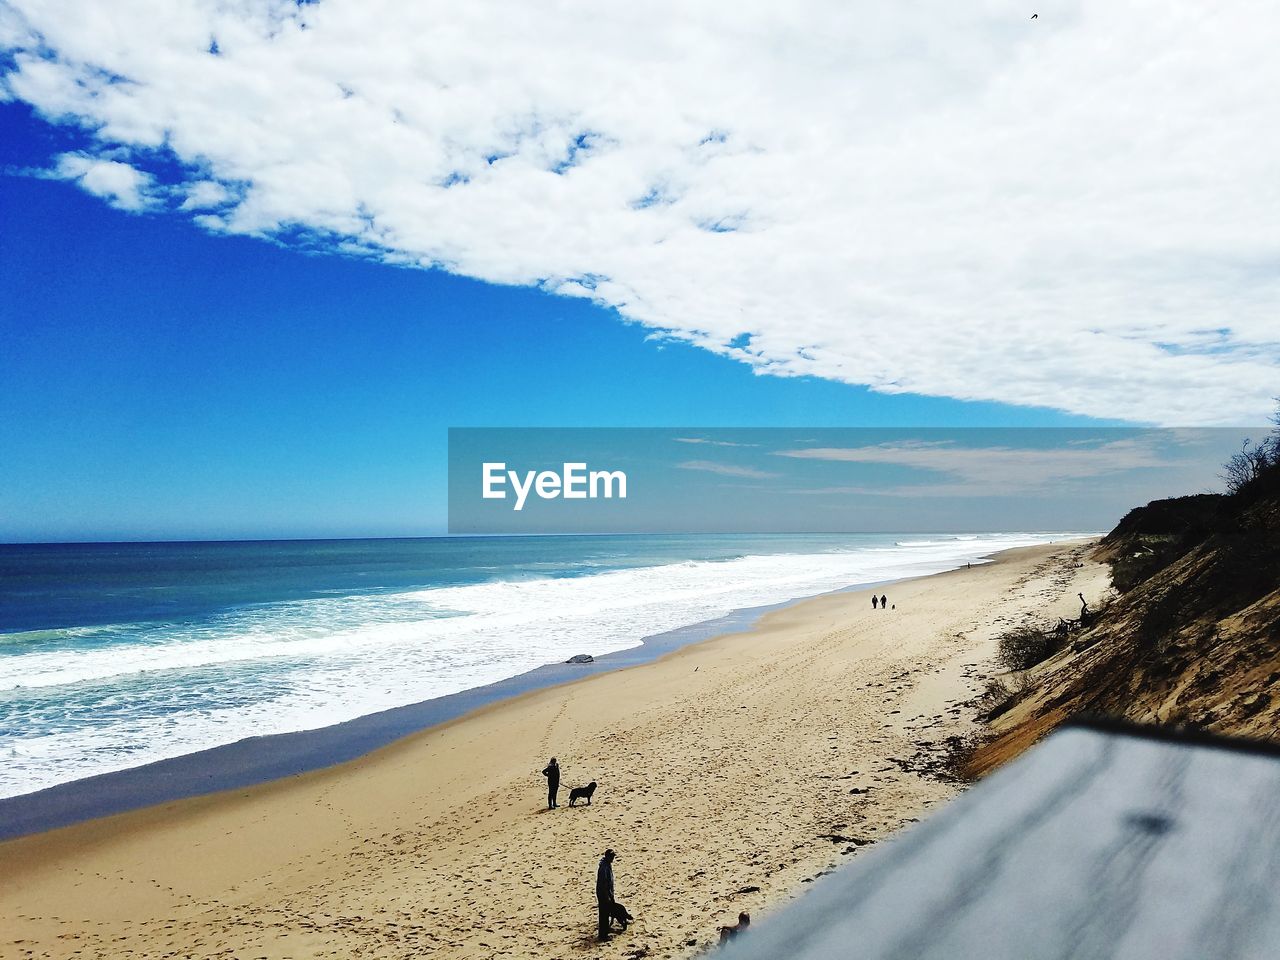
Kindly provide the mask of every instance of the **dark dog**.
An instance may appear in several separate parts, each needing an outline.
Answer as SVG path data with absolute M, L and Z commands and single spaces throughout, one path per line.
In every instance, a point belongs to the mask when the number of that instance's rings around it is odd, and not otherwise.
M 615 902 L 609 905 L 608 910 L 610 920 L 619 924 L 623 930 L 627 929 L 628 925 L 634 918 L 621 903 Z
M 730 926 L 722 926 L 720 929 L 720 944 L 723 945 L 736 938 L 750 927 L 750 914 L 742 911 L 739 915 L 737 924 Z
M 572 788 L 569 797 L 569 807 L 575 806 L 575 801 L 579 799 L 585 799 L 587 804 L 590 805 L 592 797 L 597 787 L 597 783 L 594 780 L 585 786 Z

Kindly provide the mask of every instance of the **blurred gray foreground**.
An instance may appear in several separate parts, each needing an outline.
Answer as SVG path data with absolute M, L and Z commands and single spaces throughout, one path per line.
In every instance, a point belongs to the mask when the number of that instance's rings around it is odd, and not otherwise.
M 1280 958 L 1280 754 L 1265 746 L 1100 724 L 1065 728 L 913 828 L 815 884 L 811 892 L 766 919 L 716 955 L 724 960 L 859 958 L 865 960 L 1029 960 L 1080 958 L 1222 960 Z

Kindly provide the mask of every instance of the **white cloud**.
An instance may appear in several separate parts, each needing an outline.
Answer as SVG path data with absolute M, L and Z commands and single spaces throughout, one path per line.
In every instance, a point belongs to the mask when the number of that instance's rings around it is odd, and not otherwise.
M 215 181 L 205 180 L 197 180 L 186 185 L 184 201 L 180 205 L 181 210 L 206 210 L 218 207 L 226 203 L 231 199 L 232 195 L 224 185 Z
M 757 479 L 765 479 L 778 476 L 778 474 L 750 467 L 703 460 L 681 462 L 676 466 L 681 469 L 712 473 L 720 475 L 742 478 Z
M 173 194 L 206 228 L 259 235 L 301 226 L 331 237 L 335 250 L 369 249 L 395 263 L 432 265 L 494 282 L 532 285 L 609 304 L 631 319 L 772 374 L 822 376 L 879 389 L 1050 407 L 1097 416 L 1183 425 L 1258 421 L 1271 409 L 1280 349 L 1280 193 L 1270 188 L 1280 151 L 1271 102 L 1280 81 L 1280 14 L 1267 4 L 1089 0 L 1060 3 L 1031 22 L 1026 5 L 1006 0 L 885 5 L 860 2 L 516 5 L 483 0 L 448 7 L 374 0 L 205 4 L 190 0 L 12 0 L 0 34 L 16 51 L 3 87 L 56 121 L 81 123 L 132 169 L 176 158 L 196 181 L 232 187 L 214 213 L 180 189 Z M 146 196 L 127 186 L 65 171 L 122 206 Z
M 720 447 L 754 447 L 759 445 L 738 442 L 696 437 L 678 437 L 674 440 L 681 443 L 690 444 L 708 445 Z
M 842 486 L 798 492 L 821 493 L 853 493 L 895 496 L 945 496 L 1004 495 L 1048 489 L 1066 482 L 1122 474 L 1141 469 L 1164 469 L 1182 465 L 1183 461 L 1172 457 L 1159 448 L 1169 435 L 1146 433 L 1133 437 L 1092 443 L 1088 446 L 1071 442 L 1061 447 L 960 446 L 951 441 L 907 440 L 845 448 L 810 448 L 775 452 L 778 457 L 855 464 L 887 465 L 921 471 L 926 482 L 918 485 Z
M 52 174 L 61 178 L 77 180 L 86 191 L 102 198 L 118 208 L 135 212 L 150 206 L 151 200 L 146 194 L 153 181 L 149 175 L 123 162 L 67 152 L 59 157 Z

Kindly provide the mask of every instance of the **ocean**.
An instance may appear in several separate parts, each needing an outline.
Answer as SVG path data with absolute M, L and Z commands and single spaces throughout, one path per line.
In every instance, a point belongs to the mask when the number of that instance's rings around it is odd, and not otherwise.
M 1064 533 L 1005 533 L 964 535 L 623 536 L 301 541 L 0 545 L 0 798 L 267 734 L 310 730 L 484 685 L 583 653 L 597 656 L 639 645 L 644 638 L 752 608 L 864 584 L 944 571 L 1007 548 L 1063 539 Z

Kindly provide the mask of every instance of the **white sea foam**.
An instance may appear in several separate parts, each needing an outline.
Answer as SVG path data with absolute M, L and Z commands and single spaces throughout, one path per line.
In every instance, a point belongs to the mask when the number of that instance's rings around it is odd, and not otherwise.
M 253 606 L 191 624 L 137 624 L 95 628 L 130 640 L 0 658 L 0 689 L 9 703 L 9 721 L 0 733 L 0 796 L 17 795 L 60 783 L 260 735 L 312 729 L 490 683 L 580 653 L 599 655 L 635 646 L 649 636 L 722 616 L 737 609 L 767 605 L 864 583 L 939 572 L 1009 547 L 1045 542 L 1049 535 L 1009 535 L 918 539 L 842 551 L 748 556 L 722 561 L 692 561 L 558 578 L 512 579 L 388 594 L 334 597 Z

